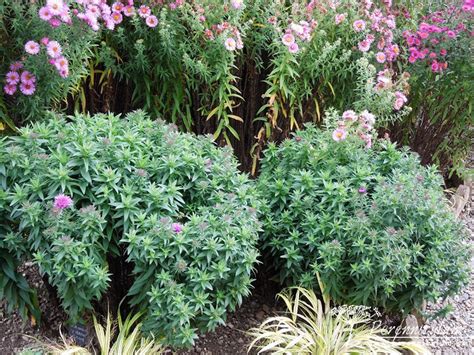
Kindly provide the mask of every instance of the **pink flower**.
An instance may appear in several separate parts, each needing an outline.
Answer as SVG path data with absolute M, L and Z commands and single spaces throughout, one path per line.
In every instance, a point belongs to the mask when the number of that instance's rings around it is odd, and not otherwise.
M 145 18 L 151 15 L 151 11 L 149 7 L 145 5 L 143 5 L 138 9 L 138 13 L 140 17 Z
M 431 69 L 434 73 L 435 72 L 439 71 L 439 65 L 437 61 L 435 60 L 432 62 Z
M 15 71 L 11 71 L 6 74 L 6 80 L 7 84 L 14 85 L 18 84 L 18 83 L 20 80 L 20 75 Z
M 408 60 L 411 64 L 415 63 L 417 59 L 415 56 L 410 56 Z
M 61 56 L 54 60 L 54 65 L 58 71 L 60 70 L 67 69 L 68 67 L 68 60 L 63 56 Z
M 151 15 L 147 17 L 145 21 L 148 26 L 152 28 L 156 27 L 158 23 L 157 17 L 153 15 Z
M 120 24 L 122 22 L 123 18 L 121 13 L 116 11 L 112 13 L 110 18 L 114 23 L 115 24 Z
M 440 54 L 441 56 L 445 56 L 447 54 L 447 50 L 443 48 L 440 50 Z
M 49 20 L 50 25 L 54 28 L 56 28 L 60 26 L 61 25 L 61 21 L 60 20 L 56 18 L 53 18 Z
M 69 75 L 69 71 L 68 67 L 66 67 L 59 70 L 59 75 L 63 78 L 67 78 Z
M 47 46 L 47 45 L 49 42 L 49 38 L 47 37 L 43 37 L 40 41 L 41 44 L 45 46 Z
M 120 12 L 124 9 L 124 5 L 120 2 L 115 2 L 112 6 L 112 10 L 116 12 Z
M 398 111 L 399 110 L 403 107 L 404 103 L 402 99 L 396 99 L 394 103 L 394 109 Z
M 125 6 L 125 7 L 123 11 L 123 14 L 128 17 L 130 17 L 134 15 L 135 13 L 135 8 L 133 6 L 129 5 Z
M 48 55 L 52 58 L 57 58 L 61 55 L 62 51 L 60 44 L 56 41 L 50 41 L 47 46 L 47 51 Z
M 72 199 L 68 196 L 63 194 L 60 194 L 56 196 L 54 200 L 53 206 L 55 209 L 62 210 L 70 207 L 74 204 L 73 203 Z
M 394 109 L 398 111 L 399 110 L 400 110 L 407 101 L 407 97 L 401 92 L 397 91 L 395 94 L 396 99 L 394 105 Z
M 225 47 L 228 51 L 234 51 L 236 48 L 236 41 L 232 38 L 227 38 L 224 43 Z
M 290 33 L 286 33 L 282 38 L 282 42 L 287 46 L 289 46 L 295 43 L 295 37 Z
M 345 129 L 341 128 L 338 128 L 333 131 L 332 136 L 333 140 L 337 141 L 338 142 L 346 139 L 347 137 L 347 132 Z
M 294 43 L 289 46 L 288 47 L 289 52 L 295 54 L 293 53 L 297 53 L 299 51 L 299 47 L 297 43 Z
M 456 37 L 456 33 L 454 31 L 450 30 L 446 32 L 447 36 L 450 38 L 454 38 Z
M 343 119 L 349 121 L 353 121 L 353 122 L 357 120 L 357 114 L 352 110 L 346 110 L 342 115 Z
M 52 15 L 54 15 L 59 16 L 63 10 L 64 4 L 62 0 L 47 0 L 46 5 L 49 9 Z
M 177 223 L 173 223 L 171 227 L 172 231 L 175 233 L 181 233 L 183 229 L 183 226 L 181 224 Z
M 24 46 L 26 53 L 33 55 L 37 55 L 38 54 L 40 50 L 40 45 L 36 42 L 31 40 L 27 42 L 26 41 L 25 48 Z
M 53 16 L 49 8 L 50 7 L 45 6 L 43 7 L 41 7 L 39 11 L 39 16 L 42 20 L 47 21 L 49 21 L 52 17 Z
M 8 84 L 4 86 L 4 92 L 8 95 L 14 95 L 17 89 L 17 86 L 13 84 Z
M 364 40 L 360 42 L 359 41 L 358 47 L 360 51 L 365 52 L 369 51 L 370 47 L 370 42 L 369 42 L 365 40 Z
M 381 52 L 378 52 L 376 55 L 376 59 L 378 63 L 384 63 L 386 61 L 386 57 L 385 53 Z
M 26 83 L 33 84 L 36 82 L 36 78 L 33 74 L 28 71 L 23 71 L 23 72 L 21 75 L 21 83 Z
M 335 24 L 337 25 L 341 23 L 345 20 L 346 16 L 346 14 L 344 13 L 340 14 L 336 14 L 335 17 Z
M 360 32 L 366 29 L 366 25 L 365 21 L 361 20 L 357 20 L 353 23 L 353 27 L 356 32 Z
M 25 95 L 29 96 L 34 94 L 36 88 L 35 87 L 34 82 L 22 82 L 20 85 L 20 91 Z
M 358 191 L 360 194 L 364 194 L 368 191 L 367 190 L 365 187 L 361 186 L 358 190 Z
M 371 126 L 374 126 L 375 122 L 375 116 L 371 113 L 366 110 L 359 114 L 360 118 L 363 122 L 363 123 L 367 124 Z
M 24 66 L 22 62 L 17 61 L 17 62 L 12 63 L 10 66 L 10 70 L 12 71 L 16 71 L 20 70 Z
M 233 8 L 238 9 L 242 8 L 243 4 L 243 0 L 231 0 L 231 4 Z

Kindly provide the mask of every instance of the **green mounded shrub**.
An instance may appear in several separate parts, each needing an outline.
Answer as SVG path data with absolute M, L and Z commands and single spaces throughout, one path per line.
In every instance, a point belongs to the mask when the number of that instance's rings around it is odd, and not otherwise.
M 132 263 L 134 282 L 128 293 L 130 304 L 145 314 L 144 329 L 175 345 L 192 344 L 198 330 L 209 330 L 224 322 L 226 310 L 235 308 L 250 291 L 251 277 L 258 254 L 256 247 L 259 227 L 255 208 L 257 203 L 255 187 L 246 176 L 238 172 L 237 163 L 229 149 L 218 149 L 209 138 L 177 133 L 172 126 L 148 119 L 143 112 L 137 111 L 122 119 L 114 115 L 78 116 L 67 119 L 55 115 L 45 123 L 38 123 L 22 129 L 19 136 L 5 138 L 0 141 L 0 183 L 1 223 L 0 248 L 18 261 L 33 258 L 58 292 L 63 306 L 73 321 L 81 320 L 85 311 L 92 309 L 94 300 L 100 300 L 112 282 L 109 260 L 119 257 Z
M 422 167 L 416 155 L 406 150 L 398 150 L 387 140 L 376 141 L 372 149 L 367 149 L 365 142 L 356 135 L 351 134 L 341 141 L 331 140 L 331 134 L 307 125 L 306 130 L 298 132 L 293 139 L 284 141 L 280 146 L 270 145 L 263 160 L 259 188 L 266 201 L 262 203 L 264 247 L 282 282 L 315 287 L 318 273 L 330 297 L 339 304 L 361 304 L 399 311 L 410 311 L 421 306 L 423 300 L 433 300 L 456 293 L 468 279 L 469 251 L 463 240 L 466 235 L 463 227 L 450 211 L 441 188 L 442 180 L 434 167 Z

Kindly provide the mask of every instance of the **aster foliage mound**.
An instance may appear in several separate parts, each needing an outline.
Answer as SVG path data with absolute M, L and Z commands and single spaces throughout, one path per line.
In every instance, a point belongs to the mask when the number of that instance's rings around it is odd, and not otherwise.
M 259 182 L 260 191 L 266 198 L 263 209 L 263 239 L 266 255 L 278 272 L 281 282 L 315 288 L 318 272 L 330 298 L 340 304 L 360 304 L 407 312 L 420 307 L 424 299 L 431 301 L 454 294 L 467 282 L 470 252 L 464 243 L 465 231 L 449 209 L 441 187 L 442 180 L 434 167 L 422 167 L 417 156 L 405 150 L 399 150 L 387 140 L 374 141 L 372 149 L 356 134 L 339 135 L 307 126 L 306 130 L 298 132 L 293 139 L 284 141 L 279 147 L 273 144 L 266 150 Z
M 258 255 L 256 247 L 258 227 L 254 186 L 238 171 L 236 162 L 229 150 L 216 148 L 210 138 L 178 133 L 173 127 L 148 119 L 143 112 L 137 111 L 122 119 L 112 115 L 80 116 L 72 117 L 70 123 L 62 116 L 52 116 L 49 121 L 24 128 L 19 136 L 6 138 L 0 141 L 0 182 L 1 224 L 0 247 L 10 258 L 19 261 L 32 258 L 56 289 L 71 320 L 78 321 L 102 297 L 115 278 L 111 274 L 111 260 L 126 260 L 134 266 L 131 276 L 134 281 L 128 293 L 130 304 L 145 314 L 144 329 L 175 345 L 191 345 L 198 330 L 209 330 L 224 322 L 226 310 L 235 308 L 249 292 L 253 267 Z M 15 268 L 3 268 L 1 274 L 16 276 Z M 17 283 L 10 286 L 14 292 L 25 285 Z

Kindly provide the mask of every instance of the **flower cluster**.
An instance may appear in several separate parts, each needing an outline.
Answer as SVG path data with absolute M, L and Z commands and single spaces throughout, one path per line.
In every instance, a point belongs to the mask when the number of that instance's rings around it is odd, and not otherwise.
M 72 20 L 69 9 L 68 5 L 63 2 L 63 0 L 47 0 L 46 5 L 40 8 L 39 13 L 39 17 L 43 20 L 48 22 L 53 27 L 59 27 L 63 23 L 70 25 L 72 24 Z
M 408 79 L 410 78 L 410 74 L 406 72 L 403 73 L 398 81 L 393 80 L 394 76 L 394 72 L 390 69 L 386 69 L 377 73 L 377 78 L 376 91 L 389 90 L 393 91 L 395 96 L 395 100 L 393 104 L 393 108 L 398 111 L 403 107 L 408 100 L 405 94 L 408 93 L 409 89 Z
M 21 93 L 27 96 L 33 95 L 36 89 L 36 78 L 33 74 L 26 70 L 23 70 L 23 63 L 19 62 L 16 62 L 10 65 L 10 71 L 6 74 L 5 78 L 5 82 L 4 91 L 7 95 L 14 95 L 19 86 Z
M 386 2 L 386 11 L 376 8 L 372 9 L 373 1 L 365 0 L 363 3 L 364 8 L 363 12 L 366 19 L 358 19 L 353 22 L 353 29 L 355 32 L 364 34 L 365 38 L 358 43 L 358 49 L 362 52 L 368 52 L 371 48 L 372 44 L 376 41 L 376 47 L 377 53 L 374 55 L 378 63 L 393 62 L 399 54 L 400 52 L 398 45 L 393 43 L 394 37 L 393 31 L 396 27 L 395 16 L 390 13 L 390 2 Z M 346 17 L 346 13 L 336 14 L 335 20 L 336 24 L 342 23 Z
M 216 25 L 212 25 L 210 29 L 209 28 L 204 31 L 204 34 L 207 39 L 212 41 L 219 36 L 224 38 L 224 44 L 225 48 L 229 51 L 239 50 L 243 48 L 243 43 L 239 29 L 228 22 L 225 21 Z
M 299 52 L 300 48 L 297 41 L 310 41 L 312 33 L 317 26 L 317 23 L 314 19 L 309 22 L 302 20 L 298 23 L 291 23 L 287 29 L 282 37 L 283 44 L 287 46 L 289 53 L 295 53 Z
M 437 11 L 424 18 L 425 21 L 421 22 L 415 32 L 407 30 L 403 33 L 408 49 L 409 55 L 408 59 L 409 63 L 423 62 L 430 66 L 433 72 L 442 72 L 447 69 L 448 65 L 447 59 L 449 42 L 454 40 L 463 32 L 469 31 L 466 26 L 459 18 L 463 11 L 472 11 L 473 7 L 468 3 L 474 4 L 472 0 L 465 2 L 463 8 L 450 7 L 445 11 Z
M 337 141 L 341 141 L 346 139 L 349 132 L 353 133 L 362 139 L 365 143 L 367 148 L 372 148 L 372 136 L 371 131 L 373 130 L 375 123 L 375 116 L 366 110 L 358 114 L 352 110 L 346 110 L 342 115 L 342 120 L 338 121 L 338 127 L 333 131 L 332 136 L 333 140 Z

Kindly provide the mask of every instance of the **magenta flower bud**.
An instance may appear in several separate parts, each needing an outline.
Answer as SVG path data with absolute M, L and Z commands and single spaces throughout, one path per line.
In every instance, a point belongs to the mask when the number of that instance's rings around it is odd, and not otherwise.
M 183 228 L 183 226 L 181 224 L 177 223 L 173 223 L 171 227 L 172 227 L 172 231 L 175 233 L 179 233 L 182 232 Z
M 72 200 L 69 196 L 62 194 L 55 196 L 53 207 L 56 209 L 61 210 L 71 207 L 73 205 L 73 201 Z
M 358 190 L 358 191 L 360 194 L 364 194 L 368 191 L 367 190 L 365 187 L 361 186 Z

